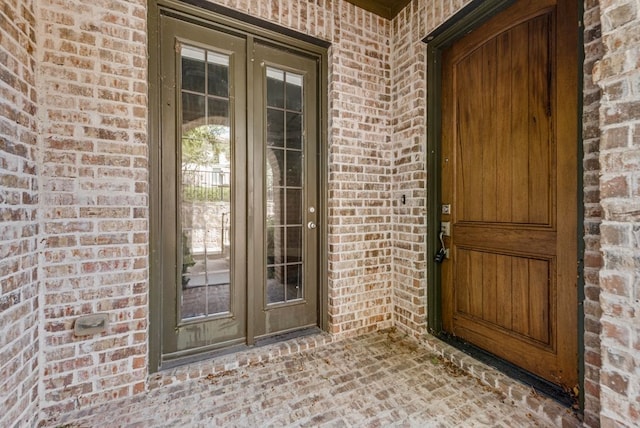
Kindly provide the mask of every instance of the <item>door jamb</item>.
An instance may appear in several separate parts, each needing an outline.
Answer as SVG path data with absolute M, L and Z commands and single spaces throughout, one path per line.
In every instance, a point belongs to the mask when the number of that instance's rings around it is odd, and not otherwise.
M 426 119 L 427 127 L 426 138 L 427 160 L 426 164 L 430 179 L 427 183 L 427 224 L 426 249 L 428 259 L 437 252 L 440 244 L 438 239 L 441 196 L 441 178 L 440 169 L 441 147 L 441 111 L 442 51 L 456 40 L 479 26 L 517 1 L 518 0 L 474 0 L 426 36 L 422 41 L 427 44 L 427 97 L 426 101 L 427 109 Z M 584 258 L 585 244 L 582 236 L 576 236 L 578 243 L 577 317 L 578 339 L 578 378 L 580 391 L 579 398 L 580 409 L 584 412 L 584 387 L 585 369 L 584 354 L 585 350 L 584 337 Z M 577 0 L 579 21 L 578 26 L 578 97 L 577 119 L 578 127 L 577 155 L 578 167 L 578 201 L 583 201 L 583 167 L 580 161 L 584 157 L 582 139 L 583 81 L 579 78 L 583 75 L 584 53 L 584 24 L 582 18 L 584 11 L 584 3 Z M 427 330 L 437 336 L 442 335 L 441 272 L 437 264 L 432 262 L 426 272 L 427 284 Z M 579 203 L 577 225 L 584 224 L 584 205 Z

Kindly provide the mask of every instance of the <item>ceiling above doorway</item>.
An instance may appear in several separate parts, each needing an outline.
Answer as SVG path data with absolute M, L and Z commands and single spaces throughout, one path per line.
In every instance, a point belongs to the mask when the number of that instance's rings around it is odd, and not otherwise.
M 387 19 L 392 19 L 412 0 L 346 0 L 353 4 Z

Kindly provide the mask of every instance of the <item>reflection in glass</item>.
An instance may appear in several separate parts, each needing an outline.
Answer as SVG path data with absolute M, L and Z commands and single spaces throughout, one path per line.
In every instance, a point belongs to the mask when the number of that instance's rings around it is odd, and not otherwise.
M 181 279 L 178 291 L 182 320 L 230 313 L 232 286 L 230 275 L 231 252 L 230 229 L 232 216 L 231 203 L 231 180 L 232 168 L 229 101 L 229 57 L 209 50 L 183 45 L 181 49 L 182 77 L 180 91 L 182 122 L 179 152 L 181 177 L 180 184 L 181 205 L 178 230 L 178 260 L 181 267 Z
M 288 187 L 302 187 L 302 175 L 303 167 L 302 163 L 303 159 L 302 156 L 302 152 L 297 151 L 287 150 L 286 153 L 286 183 Z
M 285 135 L 284 128 L 284 112 L 280 110 L 269 109 L 267 112 L 267 146 L 284 147 L 284 139 Z
M 269 107 L 284 108 L 284 79 L 285 73 L 283 71 L 268 67 L 266 72 L 267 78 L 267 106 Z
M 182 90 L 187 91 L 192 91 L 200 93 L 205 93 L 205 83 L 204 79 L 205 73 L 205 50 L 193 47 L 186 46 L 182 46 L 181 64 Z
M 300 150 L 302 147 L 302 115 L 297 113 L 287 113 L 286 126 L 286 133 L 287 137 L 286 142 L 286 147 L 290 149 L 295 149 Z
M 283 303 L 303 298 L 303 212 L 304 208 L 303 193 L 304 160 L 303 155 L 304 134 L 302 105 L 303 89 L 303 76 L 267 66 L 266 77 L 267 100 L 266 125 L 267 125 L 265 170 L 266 200 L 267 267 L 266 278 L 266 299 L 268 304 Z
M 302 94 L 303 76 L 291 73 L 287 73 L 286 80 L 286 106 L 287 110 L 292 111 L 302 111 Z

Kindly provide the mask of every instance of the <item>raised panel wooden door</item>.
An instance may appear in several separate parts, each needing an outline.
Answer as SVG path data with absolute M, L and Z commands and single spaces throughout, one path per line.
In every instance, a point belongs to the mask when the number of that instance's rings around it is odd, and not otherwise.
M 576 285 L 577 239 L 577 6 L 574 1 L 527 1 L 521 0 L 452 45 L 443 54 L 442 141 L 442 203 L 451 205 L 450 213 L 440 219 L 451 224 L 451 236 L 445 238 L 451 253 L 442 265 L 443 325 L 445 330 L 556 384 L 572 388 L 577 382 L 577 308 Z

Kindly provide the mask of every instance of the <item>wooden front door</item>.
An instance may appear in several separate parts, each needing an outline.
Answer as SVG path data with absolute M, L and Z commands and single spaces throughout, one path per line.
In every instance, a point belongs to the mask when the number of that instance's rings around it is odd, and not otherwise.
M 574 0 L 520 0 L 453 44 L 442 53 L 442 222 L 449 225 L 449 236 L 444 238 L 450 254 L 442 264 L 443 327 L 445 331 L 558 385 L 572 388 L 577 382 L 577 164 L 577 55 L 578 9 Z

